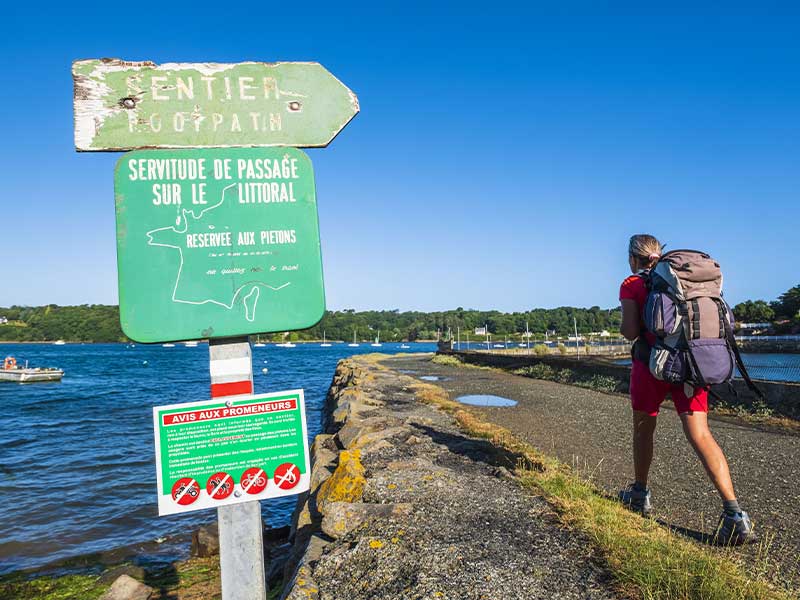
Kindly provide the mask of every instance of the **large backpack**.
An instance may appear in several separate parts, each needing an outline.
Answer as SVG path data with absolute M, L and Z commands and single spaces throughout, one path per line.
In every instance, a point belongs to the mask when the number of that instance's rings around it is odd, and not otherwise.
M 709 390 L 709 386 L 731 382 L 737 365 L 747 385 L 761 398 L 761 393 L 752 382 L 742 361 L 733 333 L 734 316 L 722 294 L 723 278 L 719 264 L 706 253 L 692 250 L 674 250 L 663 255 L 652 269 L 644 275 L 649 289 L 644 314 L 645 328 L 657 338 L 650 352 L 649 369 L 655 377 L 666 382 Z

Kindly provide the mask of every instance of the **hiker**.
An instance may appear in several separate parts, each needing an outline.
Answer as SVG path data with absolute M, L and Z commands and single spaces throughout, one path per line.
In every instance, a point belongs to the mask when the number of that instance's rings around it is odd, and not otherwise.
M 645 307 L 652 278 L 650 272 L 662 258 L 662 246 L 655 237 L 645 234 L 631 236 L 629 244 L 629 265 L 633 275 L 626 278 L 621 285 L 619 297 L 622 309 L 621 334 L 630 341 L 635 340 L 630 381 L 630 393 L 633 412 L 633 456 L 635 481 L 619 493 L 620 500 L 629 508 L 646 516 L 652 509 L 650 492 L 647 487 L 648 475 L 653 455 L 653 438 L 660 406 L 669 391 L 687 439 L 700 459 L 711 481 L 720 495 L 723 503 L 723 510 L 717 530 L 716 539 L 722 543 L 738 545 L 752 540 L 752 525 L 748 514 L 741 509 L 737 501 L 725 456 L 709 430 L 707 419 L 708 405 L 708 386 L 693 386 L 697 382 L 673 383 L 656 378 L 650 368 L 650 355 L 656 342 L 656 336 L 645 328 Z M 732 375 L 733 367 L 731 363 L 728 379 Z

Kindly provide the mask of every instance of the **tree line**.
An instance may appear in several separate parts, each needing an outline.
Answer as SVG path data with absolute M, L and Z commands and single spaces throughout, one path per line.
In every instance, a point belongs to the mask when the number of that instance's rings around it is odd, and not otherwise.
M 306 330 L 284 333 L 265 334 L 259 337 L 266 341 L 292 340 L 297 341 L 326 339 L 369 341 L 379 337 L 383 341 L 408 341 L 436 339 L 438 335 L 446 336 L 448 331 L 455 337 L 459 331 L 463 340 L 468 335 L 475 340 L 475 328 L 485 327 L 492 336 L 520 339 L 526 328 L 537 338 L 543 337 L 546 331 L 555 336 L 566 337 L 573 334 L 576 324 L 579 334 L 606 331 L 617 333 L 621 319 L 620 307 L 607 309 L 594 306 L 590 308 L 564 307 L 517 312 L 483 311 L 459 307 L 453 310 L 433 312 L 388 310 L 380 311 L 358 311 L 353 310 L 327 311 L 320 323 Z M 128 341 L 120 327 L 118 306 L 108 305 L 57 306 L 53 304 L 39 307 L 14 306 L 0 309 L 0 341 L 41 341 L 120 342 Z M 792 331 L 800 327 L 800 284 L 786 291 L 776 301 L 750 300 L 734 305 L 734 314 L 738 322 L 770 322 L 777 333 Z
M 474 328 L 485 326 L 490 334 L 518 338 L 527 328 L 538 337 L 543 337 L 546 330 L 565 337 L 571 334 L 576 322 L 579 333 L 586 333 L 618 329 L 621 317 L 620 308 L 604 309 L 595 306 L 591 308 L 564 307 L 552 309 L 535 309 L 525 312 L 480 311 L 461 308 L 437 312 L 387 310 L 383 311 L 327 311 L 320 323 L 306 330 L 284 333 L 273 333 L 260 336 L 265 341 L 289 340 L 296 341 L 323 339 L 351 341 L 354 337 L 360 341 L 370 341 L 379 338 L 383 341 L 408 341 L 437 339 L 437 335 L 445 336 L 449 330 L 455 337 L 459 329 L 463 337 L 469 334 L 474 339 Z M 14 306 L 0 309 L 0 341 L 53 341 L 57 340 L 89 342 L 128 342 L 120 327 L 118 306 L 92 305 L 68 306 L 48 305 L 35 307 Z
M 800 285 L 796 285 L 780 295 L 778 299 L 770 302 L 762 300 L 748 300 L 733 306 L 734 315 L 739 322 L 748 323 L 772 323 L 776 330 L 785 330 L 792 329 L 800 325 Z

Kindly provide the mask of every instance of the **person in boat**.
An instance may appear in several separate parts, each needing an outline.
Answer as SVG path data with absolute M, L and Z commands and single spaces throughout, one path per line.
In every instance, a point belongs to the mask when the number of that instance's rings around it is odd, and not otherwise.
M 748 514 L 739 507 L 726 458 L 707 425 L 708 392 L 698 387 L 688 396 L 683 385 L 673 385 L 655 378 L 651 372 L 646 357 L 655 341 L 654 336 L 644 330 L 644 309 L 648 292 L 646 274 L 655 266 L 662 254 L 662 245 L 653 235 L 641 234 L 630 237 L 628 252 L 628 263 L 633 274 L 622 282 L 619 295 L 622 311 L 621 334 L 629 340 L 635 341 L 630 378 L 630 394 L 633 416 L 633 450 L 634 482 L 619 493 L 619 498 L 627 507 L 646 516 L 652 511 L 651 494 L 647 486 L 649 472 L 653 456 L 653 439 L 660 407 L 666 396 L 670 393 L 687 439 L 701 461 L 712 483 L 722 499 L 723 510 L 717 531 L 717 539 L 735 545 L 753 541 L 752 525 Z

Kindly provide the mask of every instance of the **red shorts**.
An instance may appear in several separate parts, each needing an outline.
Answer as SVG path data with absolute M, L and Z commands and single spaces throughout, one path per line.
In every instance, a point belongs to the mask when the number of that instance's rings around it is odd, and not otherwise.
M 708 395 L 706 391 L 699 388 L 695 388 L 693 396 L 689 397 L 684 393 L 683 385 L 675 385 L 656 379 L 651 373 L 647 365 L 637 360 L 633 360 L 630 381 L 630 393 L 633 410 L 644 412 L 651 416 L 655 416 L 659 413 L 659 409 L 668 392 L 670 392 L 677 412 L 681 414 L 689 412 L 708 412 Z

